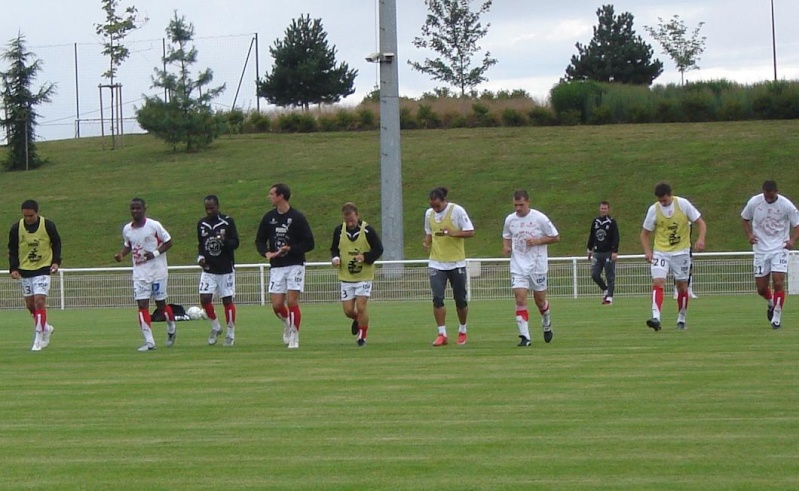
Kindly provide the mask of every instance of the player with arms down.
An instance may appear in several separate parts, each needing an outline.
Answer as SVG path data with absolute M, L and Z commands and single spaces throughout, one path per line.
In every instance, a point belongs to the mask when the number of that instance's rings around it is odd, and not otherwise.
M 269 291 L 271 304 L 274 312 L 284 325 L 283 342 L 291 349 L 299 348 L 299 333 L 301 318 L 299 297 L 304 288 L 305 262 L 305 254 L 315 248 L 314 238 L 308 221 L 302 213 L 290 206 L 291 191 L 285 183 L 272 185 L 269 192 L 269 200 L 274 208 L 264 215 L 258 228 L 255 243 L 259 255 L 268 259 L 270 263 Z
M 799 212 L 791 201 L 778 193 L 777 184 L 772 180 L 766 180 L 762 186 L 762 193 L 752 197 L 745 206 L 741 214 L 744 230 L 754 251 L 754 271 L 757 293 L 768 301 L 767 317 L 773 329 L 779 329 L 781 325 L 781 316 L 785 299 L 785 279 L 788 268 L 788 251 L 794 247 L 799 234 Z M 772 282 L 773 292 L 769 287 Z
M 211 331 L 208 341 L 208 345 L 215 345 L 222 329 L 213 305 L 213 297 L 215 293 L 222 300 L 227 328 L 224 346 L 233 346 L 235 341 L 235 330 L 236 308 L 233 300 L 235 295 L 235 262 L 234 251 L 239 247 L 239 238 L 234 220 L 228 215 L 219 213 L 219 198 L 214 195 L 209 195 L 204 198 L 206 216 L 197 223 L 198 251 L 198 263 L 202 269 L 199 286 L 200 303 L 211 324 Z

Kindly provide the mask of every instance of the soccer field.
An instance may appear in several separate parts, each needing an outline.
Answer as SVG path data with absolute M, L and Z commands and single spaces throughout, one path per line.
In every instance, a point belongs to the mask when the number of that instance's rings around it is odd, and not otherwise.
M 469 344 L 432 348 L 435 332 L 430 303 L 373 303 L 368 346 L 357 348 L 338 304 L 304 305 L 299 350 L 288 350 L 281 344 L 281 328 L 268 307 L 240 306 L 235 347 L 207 346 L 207 321 L 180 322 L 176 346 L 164 348 L 165 325 L 156 323 L 157 351 L 137 353 L 142 340 L 133 309 L 49 311 L 49 320 L 57 328 L 48 349 L 31 353 L 32 329 L 27 311 L 5 311 L 2 316 L 0 431 L 1 488 L 8 489 L 569 489 L 799 489 L 799 300 L 788 298 L 781 331 L 772 331 L 765 317 L 765 303 L 753 294 L 747 297 L 705 297 L 691 301 L 686 332 L 675 329 L 675 301 L 665 301 L 663 330 L 656 333 L 643 325 L 650 313 L 647 299 L 618 297 L 612 307 L 599 306 L 599 300 L 552 300 L 554 342 L 544 345 L 536 316 L 531 315 L 532 347 L 518 348 L 512 301 L 471 303 Z M 454 308 L 449 300 L 449 337 L 457 331 Z

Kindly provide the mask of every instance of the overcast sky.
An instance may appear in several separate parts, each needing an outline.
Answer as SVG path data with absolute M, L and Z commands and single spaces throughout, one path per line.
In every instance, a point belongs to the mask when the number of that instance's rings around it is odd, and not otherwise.
M 255 108 L 253 79 L 272 68 L 268 48 L 282 35 L 292 19 L 304 14 L 321 19 L 331 42 L 338 48 L 338 59 L 358 70 L 357 92 L 344 101 L 355 105 L 377 84 L 376 66 L 363 60 L 366 55 L 377 50 L 377 0 L 120 0 L 120 9 L 133 4 L 146 24 L 126 38 L 134 54 L 119 72 L 129 115 L 143 93 L 152 93 L 149 84 L 153 69 L 159 62 L 164 31 L 175 10 L 195 26 L 195 41 L 201 56 L 197 68 L 213 68 L 216 81 L 228 87 L 219 101 L 222 108 L 236 105 L 245 109 Z M 487 74 L 489 81 L 479 89 L 523 89 L 544 101 L 550 88 L 562 77 L 572 55 L 576 53 L 575 42 L 588 43 L 597 20 L 595 12 L 604 2 L 597 0 L 544 1 L 540 0 L 496 0 L 483 21 L 492 24 L 480 45 L 499 61 Z M 100 0 L 35 0 L 27 2 L 4 2 L 0 19 L 0 33 L 4 46 L 21 31 L 26 37 L 28 48 L 42 60 L 45 70 L 37 82 L 52 81 L 58 84 L 59 92 L 53 107 L 40 110 L 48 123 L 66 130 L 78 111 L 87 119 L 98 106 L 98 84 L 105 82 L 99 75 L 106 69 L 98 47 L 102 40 L 95 33 L 95 24 L 105 21 Z M 668 20 L 677 13 L 691 28 L 704 21 L 701 33 L 707 37 L 706 50 L 699 63 L 701 70 L 687 73 L 688 80 L 725 78 L 744 83 L 773 79 L 770 0 L 627 0 L 612 2 L 617 13 L 632 12 L 636 31 L 652 46 L 666 68 L 655 84 L 679 82 L 679 75 L 668 56 L 660 54 L 660 46 L 645 33 L 644 25 L 657 26 L 658 17 Z M 413 48 L 412 39 L 419 34 L 427 13 L 424 0 L 397 0 L 400 95 L 415 97 L 438 86 L 426 76 L 411 70 L 406 60 L 422 61 L 429 54 Z M 799 79 L 799 33 L 794 24 L 799 18 L 799 0 L 774 0 L 776 15 L 778 78 Z M 258 33 L 260 73 L 256 73 L 253 53 L 246 62 L 252 33 Z M 77 42 L 79 77 L 74 74 L 74 50 Z M 50 129 L 45 126 L 41 132 L 45 138 Z

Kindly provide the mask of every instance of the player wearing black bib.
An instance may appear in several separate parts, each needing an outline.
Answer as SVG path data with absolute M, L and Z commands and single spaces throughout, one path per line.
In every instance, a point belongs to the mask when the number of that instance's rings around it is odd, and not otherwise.
M 198 251 L 198 263 L 203 269 L 199 285 L 200 302 L 211 323 L 211 331 L 208 341 L 208 345 L 214 345 L 222 329 L 214 309 L 213 300 L 214 292 L 221 299 L 224 307 L 227 330 L 224 346 L 233 346 L 235 339 L 235 325 L 236 311 L 233 299 L 235 295 L 235 260 L 234 251 L 239 247 L 239 238 L 234 220 L 228 215 L 219 213 L 219 201 L 217 196 L 211 195 L 204 197 L 206 216 L 197 223 Z
M 274 313 L 284 324 L 283 342 L 291 349 L 299 348 L 298 333 L 300 327 L 301 315 L 299 305 L 299 295 L 304 290 L 305 254 L 315 248 L 314 238 L 308 222 L 303 214 L 290 206 L 289 201 L 292 192 L 286 184 L 277 184 L 270 187 L 269 198 L 274 208 L 265 214 L 260 223 L 255 242 L 259 255 L 268 259 L 270 263 L 269 294 Z

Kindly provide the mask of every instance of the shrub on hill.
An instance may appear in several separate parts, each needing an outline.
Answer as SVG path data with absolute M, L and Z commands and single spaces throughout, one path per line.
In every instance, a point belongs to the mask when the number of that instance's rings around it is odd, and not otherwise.
M 799 81 L 781 81 L 744 85 L 722 79 L 678 85 L 672 84 L 651 87 L 583 81 L 562 82 L 551 89 L 549 104 L 539 103 L 523 90 L 485 92 L 461 97 L 441 88 L 418 99 L 400 98 L 400 125 L 402 129 L 446 129 L 468 127 L 488 127 L 553 126 L 690 122 L 739 121 L 757 119 L 799 119 Z M 371 130 L 379 128 L 379 95 L 373 92 L 357 108 L 322 108 L 316 111 L 304 111 L 274 115 L 255 112 L 245 114 L 235 110 L 223 116 L 230 133 L 341 131 Z

